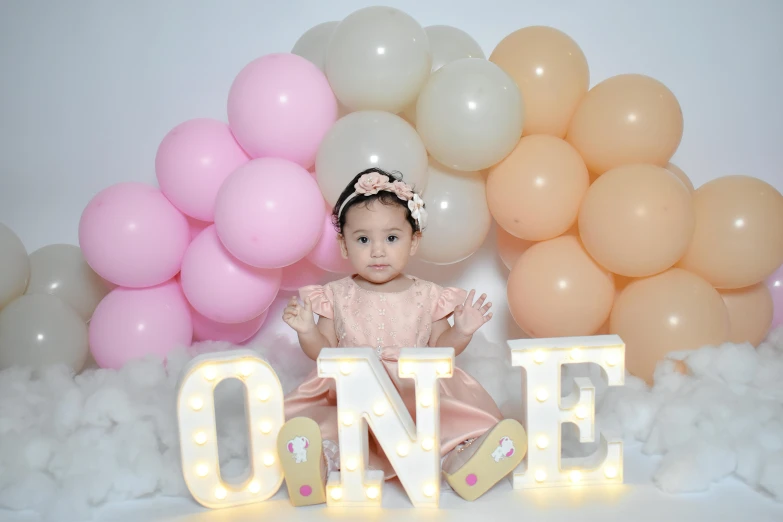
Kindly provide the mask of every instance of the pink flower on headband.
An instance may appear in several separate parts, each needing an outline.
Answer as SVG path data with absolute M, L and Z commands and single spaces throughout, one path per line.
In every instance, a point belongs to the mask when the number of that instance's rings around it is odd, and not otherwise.
M 363 174 L 354 186 L 356 193 L 367 196 L 375 194 L 383 190 L 390 190 L 391 188 L 388 177 L 375 172 Z
M 396 194 L 398 198 L 404 201 L 408 201 L 413 197 L 414 193 L 411 189 L 405 182 L 397 180 L 391 183 L 391 190 Z

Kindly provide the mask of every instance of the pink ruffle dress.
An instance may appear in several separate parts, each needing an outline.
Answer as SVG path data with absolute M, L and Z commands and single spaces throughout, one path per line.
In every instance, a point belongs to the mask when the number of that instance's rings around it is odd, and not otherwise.
M 430 282 L 409 276 L 414 282 L 407 290 L 397 292 L 375 292 L 360 287 L 351 276 L 320 286 L 308 286 L 300 289 L 300 297 L 311 299 L 313 311 L 320 316 L 333 319 L 339 347 L 373 347 L 412 416 L 415 421 L 415 392 L 412 380 L 398 378 L 397 363 L 400 349 L 406 347 L 427 347 L 430 340 L 432 322 L 449 316 L 457 305 L 463 303 L 467 292 L 457 288 L 444 288 Z M 503 418 L 494 400 L 476 380 L 459 368 L 454 368 L 453 377 L 440 380 L 441 452 L 444 456 L 459 444 L 482 435 Z M 285 399 L 285 413 L 287 419 L 301 416 L 310 418 L 319 423 L 323 440 L 337 442 L 336 394 L 333 380 L 318 377 L 315 371 Z M 378 444 L 370 437 L 370 468 L 384 470 L 387 478 L 393 477 L 394 473 Z

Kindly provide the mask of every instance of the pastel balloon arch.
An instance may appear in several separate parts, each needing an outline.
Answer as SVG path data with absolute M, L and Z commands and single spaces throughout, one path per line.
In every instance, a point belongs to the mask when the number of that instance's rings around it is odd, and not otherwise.
M 98 275 L 118 286 L 99 303 L 89 327 L 90 348 L 98 365 L 115 368 L 142 354 L 162 355 L 176 346 L 213 337 L 241 343 L 258 332 L 277 293 L 352 270 L 337 248 L 329 210 L 349 180 L 359 171 L 374 166 L 397 171 L 425 194 L 431 221 L 422 243 L 421 258 L 431 264 L 465 262 L 484 244 L 495 221 L 498 255 L 509 270 L 508 303 L 514 319 L 529 336 L 544 337 L 617 333 L 626 341 L 628 370 L 649 380 L 656 362 L 669 352 L 729 341 L 759 343 L 781 319 L 780 265 L 783 261 L 783 196 L 768 183 L 746 175 L 725 176 L 695 189 L 685 173 L 670 162 L 683 136 L 683 116 L 677 97 L 658 80 L 638 73 L 613 76 L 590 88 L 589 64 L 577 42 L 553 27 L 524 27 L 503 38 L 487 59 L 478 43 L 464 31 L 448 26 L 423 27 L 410 15 L 391 7 L 367 7 L 338 20 L 317 25 L 301 36 L 290 53 L 265 54 L 249 63 L 236 75 L 227 97 L 227 122 L 201 118 L 182 122 L 162 139 L 155 160 L 158 187 L 129 182 L 108 187 L 91 200 L 80 219 L 79 240 L 86 260 Z

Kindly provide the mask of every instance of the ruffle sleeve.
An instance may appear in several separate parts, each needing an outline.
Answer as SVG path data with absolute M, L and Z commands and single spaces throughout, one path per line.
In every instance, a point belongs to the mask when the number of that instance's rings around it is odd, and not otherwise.
M 454 287 L 448 287 L 442 288 L 435 286 L 436 290 L 438 293 L 432 316 L 432 320 L 435 321 L 442 319 L 450 315 L 454 310 L 457 305 L 464 303 L 468 293 L 462 289 Z
M 309 285 L 299 289 L 299 295 L 303 302 L 308 297 L 311 301 L 313 312 L 325 318 L 333 319 L 334 315 L 333 305 L 334 297 L 332 290 L 329 286 L 313 285 Z

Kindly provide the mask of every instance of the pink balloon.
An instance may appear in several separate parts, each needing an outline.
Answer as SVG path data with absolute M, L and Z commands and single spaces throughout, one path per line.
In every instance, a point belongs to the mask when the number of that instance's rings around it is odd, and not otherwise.
M 98 193 L 88 204 L 82 214 L 79 225 L 79 242 L 86 261 L 96 273 L 108 281 L 120 286 L 137 288 L 158 285 L 174 277 L 179 271 L 183 255 L 190 241 L 190 233 L 187 220 L 157 188 L 145 184 L 132 182 L 113 185 Z
M 255 335 L 260 329 L 264 323 L 268 315 L 268 311 L 265 311 L 257 317 L 242 323 L 229 324 L 216 322 L 200 314 L 194 309 L 192 309 L 193 330 L 195 339 L 201 341 L 224 341 L 236 344 L 242 343 Z
M 215 226 L 213 224 L 196 237 L 187 250 L 182 263 L 181 284 L 186 297 L 195 310 L 209 319 L 221 323 L 243 323 L 257 317 L 269 307 L 279 291 L 282 275 L 282 269 L 264 269 L 250 266 L 236 259 L 227 251 L 218 238 Z
M 304 58 L 293 54 L 282 53 L 265 55 L 251 62 L 236 77 L 231 87 L 228 98 L 228 120 L 236 139 L 252 157 L 275 157 L 287 159 L 309 169 L 314 163 L 317 150 L 324 136 L 337 119 L 337 101 L 323 72 L 316 66 Z
M 327 205 L 325 218 L 322 223 L 322 234 L 318 242 L 308 255 L 307 259 L 316 266 L 326 271 L 341 274 L 351 274 L 354 270 L 350 262 L 342 257 L 337 237 L 337 232 L 332 222 L 331 208 Z
M 100 367 L 118 369 L 130 360 L 142 358 L 150 355 L 165 359 L 167 353 L 176 347 L 191 346 L 193 329 L 189 306 L 176 280 L 172 279 L 162 284 L 150 288 L 136 289 L 119 287 L 110 292 L 98 305 L 89 324 L 89 335 L 90 349 L 96 362 Z
M 281 285 L 281 289 L 287 291 L 295 291 L 304 286 L 318 284 L 322 279 L 324 275 L 324 271 L 314 265 L 306 259 L 302 259 L 296 263 L 287 267 L 283 268 L 283 272 Z
M 771 294 L 773 301 L 773 319 L 770 330 L 772 330 L 783 324 L 783 264 L 765 281 Z
M 322 222 L 324 214 L 323 198 L 317 183 L 305 169 L 289 161 L 276 158 L 261 158 L 249 162 L 230 175 L 219 192 L 216 207 L 215 222 L 220 239 L 232 255 L 250 265 L 263 268 L 281 268 L 299 261 L 315 246 L 322 232 Z
M 158 181 L 162 191 L 171 202 L 183 213 L 202 221 L 213 221 L 215 200 L 220 187 L 227 177 L 237 168 L 248 161 L 249 157 L 236 141 L 228 125 L 216 120 L 203 118 L 186 121 L 172 129 L 164 138 L 159 146 L 155 161 L 155 167 Z

